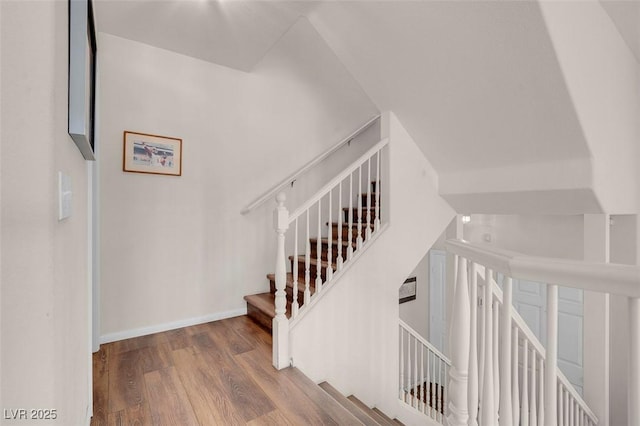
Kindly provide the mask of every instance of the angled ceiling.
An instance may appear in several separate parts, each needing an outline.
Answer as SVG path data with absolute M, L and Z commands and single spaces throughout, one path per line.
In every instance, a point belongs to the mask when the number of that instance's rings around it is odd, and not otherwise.
M 95 0 L 96 30 L 244 71 L 249 71 L 296 21 L 300 15 L 305 13 L 315 6 L 313 2 L 296 2 L 284 8 L 280 2 L 254 1 L 169 0 Z
M 634 0 L 599 0 L 602 6 L 616 26 L 622 37 L 634 55 L 637 62 L 640 62 L 640 1 Z

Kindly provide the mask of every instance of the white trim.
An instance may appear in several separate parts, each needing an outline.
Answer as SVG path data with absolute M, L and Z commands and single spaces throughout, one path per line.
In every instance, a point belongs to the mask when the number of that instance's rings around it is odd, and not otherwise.
M 380 118 L 380 114 L 379 114 L 371 118 L 348 136 L 319 155 L 307 163 L 299 169 L 284 179 L 243 208 L 241 212 L 242 215 L 247 214 L 266 201 L 273 198 L 282 188 L 288 184 L 332 154 L 344 145 L 360 134 Z
M 105 334 L 100 337 L 100 343 L 103 344 L 131 338 L 143 336 L 190 326 L 239 316 L 246 315 L 247 311 L 246 307 L 239 309 L 220 312 L 199 317 L 190 318 L 151 326 Z
M 513 278 L 558 285 L 603 293 L 607 293 L 633 297 L 640 297 L 640 267 L 634 266 L 605 263 L 599 263 L 530 256 L 519 253 L 471 243 L 463 240 L 447 240 L 446 245 L 448 251 L 490 268 Z

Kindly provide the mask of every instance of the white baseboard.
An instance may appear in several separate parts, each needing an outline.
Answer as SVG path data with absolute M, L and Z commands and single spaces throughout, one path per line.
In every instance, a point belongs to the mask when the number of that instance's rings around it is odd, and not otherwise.
M 244 308 L 235 310 L 220 312 L 199 317 L 192 318 L 166 323 L 151 326 L 105 334 L 100 337 L 100 343 L 103 344 L 126 339 L 172 330 L 185 327 L 209 322 L 248 314 L 246 307 Z

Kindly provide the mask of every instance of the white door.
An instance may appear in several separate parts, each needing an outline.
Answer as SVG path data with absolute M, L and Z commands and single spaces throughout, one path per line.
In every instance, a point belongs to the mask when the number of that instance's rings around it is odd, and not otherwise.
M 446 335 L 446 302 L 445 298 L 446 278 L 446 252 L 438 250 L 430 250 L 429 259 L 430 270 L 429 273 L 429 340 L 440 352 L 445 353 Z
M 563 287 L 559 287 L 558 294 L 559 301 L 558 324 L 558 365 L 560 369 L 581 395 L 583 391 L 583 294 L 582 290 Z M 513 302 L 516 309 L 540 341 L 546 348 L 546 285 L 534 282 L 522 280 L 513 280 Z

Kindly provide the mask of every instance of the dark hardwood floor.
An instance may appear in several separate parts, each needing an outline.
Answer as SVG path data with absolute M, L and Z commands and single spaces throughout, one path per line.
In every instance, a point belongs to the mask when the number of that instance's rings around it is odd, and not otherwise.
M 293 367 L 277 372 L 271 365 L 271 335 L 247 317 L 243 316 L 103 345 L 93 357 L 94 383 L 94 413 L 92 425 L 266 425 L 341 425 L 360 424 L 349 412 L 332 399 L 320 388 Z

